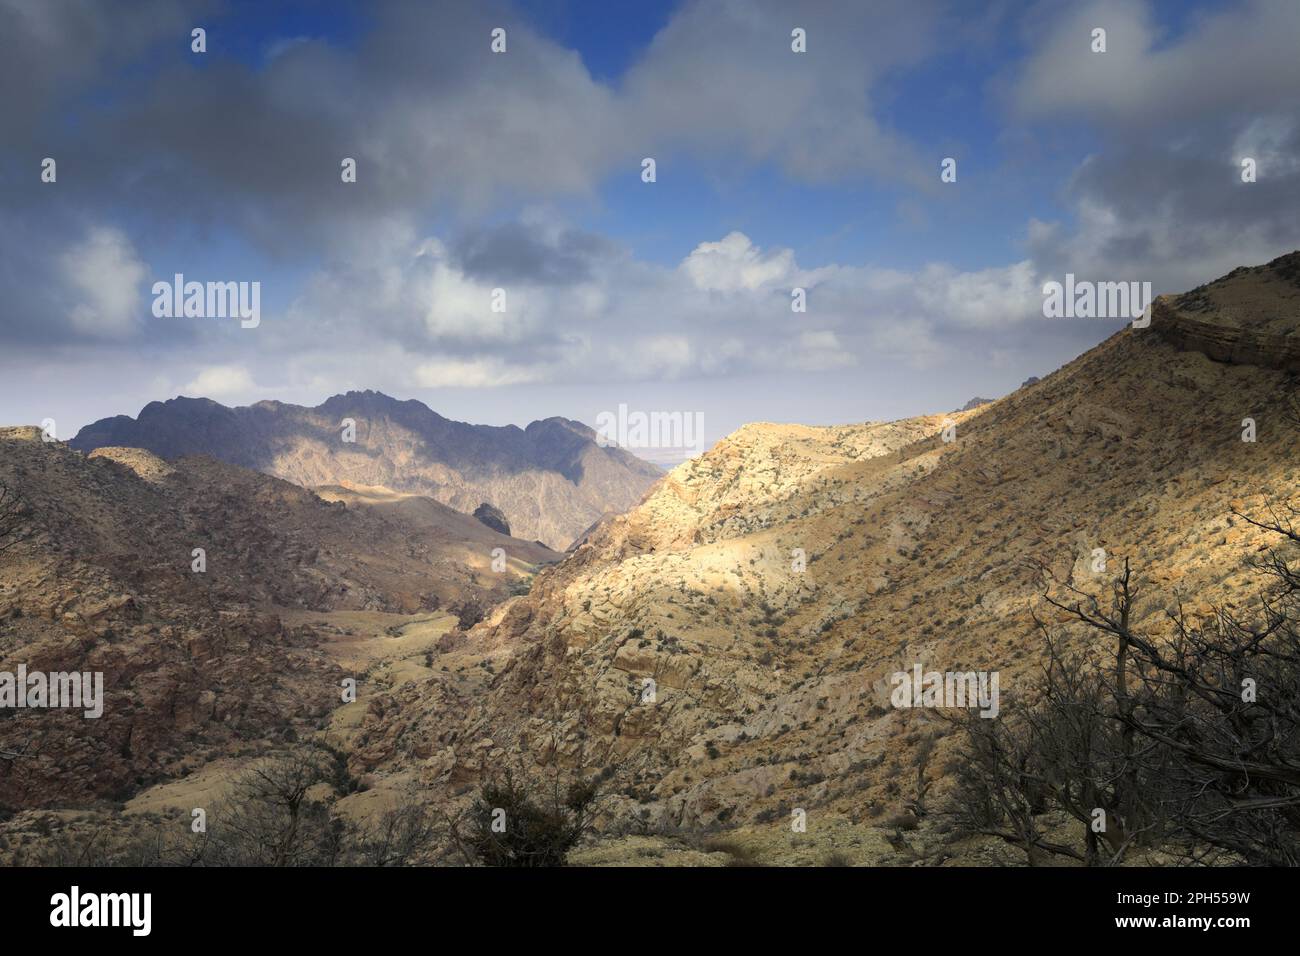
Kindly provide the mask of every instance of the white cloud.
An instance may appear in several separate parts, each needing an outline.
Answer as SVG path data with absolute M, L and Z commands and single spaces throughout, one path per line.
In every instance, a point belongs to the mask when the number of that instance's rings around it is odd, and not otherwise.
M 545 370 L 510 364 L 496 358 L 481 357 L 470 359 L 444 359 L 425 362 L 417 366 L 415 378 L 418 385 L 427 388 L 449 387 L 454 388 L 489 388 L 538 382 L 546 377 Z
M 203 368 L 194 379 L 182 386 L 181 392 L 192 396 L 225 398 L 238 397 L 250 397 L 256 393 L 257 387 L 250 372 L 244 367 L 237 365 L 220 365 Z
M 969 273 L 938 263 L 913 271 L 833 264 L 805 270 L 790 249 L 761 250 L 741 231 L 702 242 L 674 269 L 599 250 L 575 269 L 584 278 L 568 286 L 506 282 L 507 312 L 490 311 L 492 283 L 468 276 L 442 241 L 398 231 L 374 244 L 378 262 L 359 249 L 313 279 L 303 297 L 291 307 L 286 343 L 294 346 L 299 364 L 307 326 L 338 331 L 318 338 L 345 355 L 396 348 L 380 365 L 413 369 L 412 382 L 417 386 L 494 387 L 524 383 L 677 380 L 752 371 L 827 370 L 858 365 L 880 355 L 925 368 L 949 352 L 940 344 L 947 332 L 1009 333 L 1041 315 L 1041 286 L 1029 261 Z M 529 255 L 543 257 L 565 231 L 540 226 Z M 788 290 L 796 284 L 808 288 L 808 312 L 793 313 Z M 348 315 L 365 317 L 348 334 Z M 385 264 L 394 260 L 409 264 L 395 269 Z
M 870 334 L 870 347 L 873 352 L 886 358 L 902 360 L 915 369 L 926 369 L 937 365 L 945 351 L 936 335 L 936 331 L 930 321 L 917 317 L 913 317 L 874 326 Z
M 688 335 L 665 335 L 635 340 L 631 345 L 630 354 L 632 361 L 628 364 L 638 369 L 645 378 L 674 378 L 691 370 L 695 360 L 695 350 Z
M 827 330 L 802 332 L 794 343 L 790 353 L 789 362 L 796 368 L 807 371 L 821 371 L 850 366 L 858 363 L 857 358 L 848 352 L 835 332 Z
M 744 233 L 733 231 L 718 242 L 701 242 L 681 264 L 681 268 L 698 289 L 723 292 L 752 291 L 788 284 L 795 273 L 794 253 L 788 249 L 773 250 L 765 253 L 759 250 Z
M 131 242 L 119 229 L 95 225 L 90 228 L 84 238 L 67 249 L 60 258 L 59 266 L 62 277 L 69 287 L 72 303 L 68 314 L 71 324 L 79 331 L 95 337 L 118 338 L 130 335 L 139 328 L 142 312 L 141 285 L 147 276 L 147 267 L 139 258 Z
M 959 272 L 950 266 L 933 264 L 928 266 L 914 280 L 918 301 L 930 315 L 953 324 L 978 328 L 1000 327 L 1041 314 L 1042 299 L 1041 286 L 1036 280 L 1034 266 L 1028 259 L 1008 266 L 969 272 Z

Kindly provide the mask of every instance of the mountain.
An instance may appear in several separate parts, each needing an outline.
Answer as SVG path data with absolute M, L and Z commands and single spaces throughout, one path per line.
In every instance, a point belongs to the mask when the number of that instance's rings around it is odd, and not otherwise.
M 134 420 L 126 415 L 103 419 L 83 428 L 69 444 L 85 453 L 104 446 L 144 448 L 165 459 L 201 454 L 288 480 L 304 487 L 331 485 L 378 487 L 426 496 L 468 514 L 485 503 L 501 511 L 516 537 L 537 540 L 561 550 L 605 513 L 623 511 L 635 504 L 662 471 L 620 449 L 600 446 L 595 432 L 583 424 L 558 417 L 532 422 L 527 428 L 480 426 L 445 419 L 418 401 L 400 401 L 369 390 L 334 396 L 313 409 L 268 400 L 246 407 L 230 408 L 207 399 L 182 397 L 147 405 Z M 355 442 L 344 441 L 344 420 L 355 424 Z
M 556 554 L 539 545 L 500 535 L 469 516 L 419 496 L 341 490 L 328 501 L 291 483 L 203 456 L 166 461 L 141 449 L 104 447 L 85 456 L 58 442 L 44 442 L 35 428 L 0 428 L 0 487 L 8 500 L 18 500 L 21 531 L 0 542 L 0 673 L 78 671 L 104 674 L 103 715 L 84 720 L 79 711 L 4 710 L 0 728 L 0 753 L 22 755 L 0 766 L 0 812 L 48 803 L 75 806 L 101 798 L 123 799 L 157 781 L 176 777 L 232 753 L 249 753 L 316 732 L 340 700 L 339 679 L 358 673 L 329 644 L 354 642 L 362 623 L 404 624 L 452 618 L 439 608 L 501 600 Z M 492 567 L 495 548 L 505 556 L 499 573 Z
M 1046 576 L 1107 600 L 1116 570 L 1131 564 L 1141 593 L 1130 626 L 1171 639 L 1170 609 L 1180 606 L 1193 622 L 1258 610 L 1260 565 L 1278 538 L 1248 521 L 1293 496 L 1300 477 L 1300 385 L 1292 366 L 1300 339 L 1300 253 L 1155 302 L 1149 328 L 1126 327 L 1040 382 L 968 411 L 835 427 L 751 423 L 661 478 L 634 508 L 590 522 L 563 560 L 495 532 L 477 519 L 422 496 L 359 484 L 323 486 L 316 492 L 208 457 L 161 458 L 136 448 L 103 448 L 87 456 L 24 429 L 0 430 L 0 481 L 21 493 L 20 534 L 9 546 L 0 520 L 0 673 L 15 667 L 102 670 L 109 698 L 102 720 L 24 711 L 0 721 L 0 863 L 19 861 L 43 831 L 72 829 L 76 853 L 156 813 L 172 828 L 262 754 L 303 740 L 328 746 L 340 764 L 328 811 L 336 821 L 368 821 L 407 798 L 452 816 L 506 772 L 531 781 L 602 769 L 601 840 L 573 855 L 574 862 L 818 863 L 830 852 L 869 864 L 1022 862 L 997 840 L 950 842 L 936 813 L 920 819 L 908 809 L 922 778 L 942 800 L 964 758 L 951 724 L 933 709 L 895 707 L 893 675 L 913 670 L 998 673 L 1004 707 L 1031 694 L 1044 657 L 1038 618 L 1076 649 L 1097 639 L 1043 599 Z M 194 547 L 207 550 L 207 572 L 190 571 Z M 340 701 L 340 681 L 357 679 L 357 700 Z M 790 830 L 797 810 L 806 815 L 806 835 Z
M 1300 286 L 1293 256 L 1230 276 L 1191 297 L 1162 297 L 1149 329 L 1126 328 L 1038 383 L 968 412 L 842 427 L 750 424 L 665 476 L 635 509 L 597 524 L 564 562 L 540 573 L 529 595 L 510 600 L 470 635 L 491 656 L 497 677 L 471 697 L 438 673 L 392 692 L 361 727 L 353 767 L 381 778 L 414 773 L 438 800 L 455 801 L 467 785 L 510 768 L 533 774 L 577 766 L 608 767 L 619 783 L 609 827 L 668 834 L 731 826 L 781 859 L 789 858 L 791 808 L 806 810 L 809 833 L 845 833 L 865 862 L 907 863 L 906 839 L 891 845 L 876 827 L 905 813 L 919 746 L 938 737 L 931 773 L 943 790 L 955 758 L 948 726 L 929 711 L 891 706 L 891 675 L 921 665 L 926 671 L 999 671 L 1004 696 L 1025 693 L 1043 656 L 1033 614 L 1064 623 L 1043 601 L 1043 571 L 1106 599 L 1110 578 L 1093 570 L 1099 549 L 1111 573 L 1129 559 L 1144 588 L 1134 624 L 1168 633 L 1167 607 L 1180 597 L 1194 616 L 1254 604 L 1259 578 L 1247 563 L 1278 541 L 1233 513 L 1264 515 L 1269 505 L 1293 495 L 1300 472 L 1295 379 L 1286 372 L 1300 338 Z M 437 741 L 414 756 L 404 740 Z M 956 423 L 955 441 L 940 435 L 948 418 Z M 1258 429 L 1245 441 L 1247 417 Z

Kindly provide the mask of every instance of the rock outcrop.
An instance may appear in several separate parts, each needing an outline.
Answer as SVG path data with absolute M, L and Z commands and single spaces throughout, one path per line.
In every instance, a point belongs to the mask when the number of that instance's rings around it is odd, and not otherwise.
M 487 503 L 482 503 L 473 513 L 473 517 L 494 531 L 507 536 L 511 534 L 510 527 L 503 513 L 498 509 Z
M 1300 305 L 1300 252 L 1294 252 L 1261 266 L 1239 268 L 1216 281 L 1180 295 L 1158 297 L 1153 304 L 1151 326 L 1163 338 L 1182 349 L 1198 351 L 1217 361 L 1300 372 L 1300 334 L 1294 318 Z

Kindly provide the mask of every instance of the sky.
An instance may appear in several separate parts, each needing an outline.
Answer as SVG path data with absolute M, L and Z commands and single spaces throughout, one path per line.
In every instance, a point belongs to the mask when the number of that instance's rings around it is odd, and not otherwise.
M 270 399 L 313 405 L 340 391 L 373 388 L 471 423 L 520 424 L 557 414 L 590 423 L 615 408 L 701 415 L 709 442 L 752 420 L 836 424 L 944 412 L 1050 372 L 1121 328 L 1124 320 L 1045 318 L 1043 283 L 1065 279 L 1151 282 L 1155 294 L 1180 291 L 1300 247 L 1300 3 L 1288 0 L 1014 2 L 697 0 L 616 4 L 562 0 L 337 3 L 194 0 L 0 0 L 0 424 L 55 422 L 60 439 L 91 421 L 181 394 L 235 405 Z M 155 282 L 258 282 L 260 321 L 155 314 Z M 1242 159 L 1256 160 L 1255 182 L 1242 182 Z M 343 182 L 343 159 L 356 160 L 356 182 Z M 804 289 L 806 311 L 792 310 L 792 290 Z M 956 160 L 954 182 L 941 178 L 944 159 Z M 505 30 L 505 52 L 491 49 L 495 29 Z M 205 30 L 205 51 L 192 49 L 194 29 Z

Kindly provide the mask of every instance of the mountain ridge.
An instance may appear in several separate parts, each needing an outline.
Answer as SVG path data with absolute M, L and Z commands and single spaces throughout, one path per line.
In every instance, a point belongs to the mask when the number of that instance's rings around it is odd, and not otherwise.
M 313 408 L 268 399 L 234 408 L 208 399 L 183 396 L 148 403 L 135 418 L 121 414 L 84 426 L 68 444 L 84 453 L 103 446 L 144 448 L 168 460 L 190 454 L 203 454 L 280 477 L 306 487 L 340 484 L 390 487 L 394 490 L 426 495 L 468 514 L 484 502 L 499 509 L 519 537 L 539 540 L 560 551 L 605 513 L 621 511 L 634 504 L 663 472 L 622 449 L 600 446 L 595 431 L 582 423 L 556 416 L 531 422 L 526 427 L 474 425 L 445 418 L 417 399 L 401 400 L 373 390 L 351 391 L 332 396 Z M 344 421 L 355 422 L 355 442 L 345 440 Z

